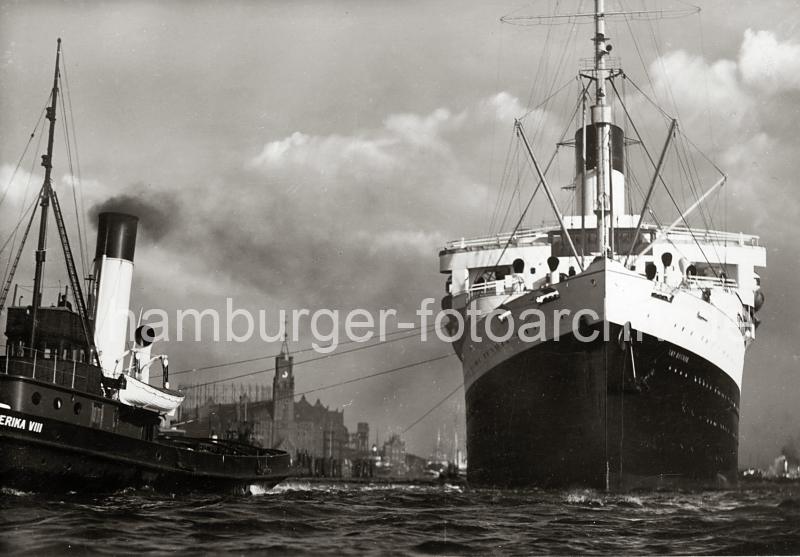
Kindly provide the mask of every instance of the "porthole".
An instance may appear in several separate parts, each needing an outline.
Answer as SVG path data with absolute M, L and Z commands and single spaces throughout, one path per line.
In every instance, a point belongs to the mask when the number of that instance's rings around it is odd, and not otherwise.
M 34 392 L 31 398 L 31 400 L 34 405 L 38 405 L 41 401 L 41 394 L 38 392 Z
M 53 400 L 53 405 L 54 409 L 58 410 L 61 409 L 63 404 L 61 399 L 57 397 Z
M 75 415 L 79 415 L 80 414 L 82 409 L 82 405 L 80 402 L 76 402 L 73 407 L 74 413 Z

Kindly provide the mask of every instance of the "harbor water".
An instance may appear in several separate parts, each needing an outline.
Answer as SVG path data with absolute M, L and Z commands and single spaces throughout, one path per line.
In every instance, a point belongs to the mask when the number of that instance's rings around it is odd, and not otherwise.
M 447 485 L 364 485 L 289 481 L 267 492 L 247 496 L 167 495 L 144 490 L 128 490 L 103 496 L 74 493 L 56 496 L 5 490 L 0 493 L 0 554 L 88 554 L 255 553 L 332 555 L 389 554 L 637 554 L 800 554 L 800 484 L 777 484 L 726 491 L 692 492 L 655 492 L 620 495 L 581 490 L 563 491 L 522 490 L 518 491 L 483 490 Z

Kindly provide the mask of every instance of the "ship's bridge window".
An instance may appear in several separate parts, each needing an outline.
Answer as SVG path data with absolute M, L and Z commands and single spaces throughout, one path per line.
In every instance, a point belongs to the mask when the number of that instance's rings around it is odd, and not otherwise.
M 634 228 L 614 228 L 614 245 L 616 252 L 625 253 L 632 250 L 638 252 L 650 243 L 651 235 L 647 232 L 640 232 L 636 237 Z M 569 233 L 577 251 L 581 253 L 584 248 L 588 252 L 595 251 L 598 240 L 597 231 L 593 229 L 582 230 L 573 228 Z M 549 233 L 552 255 L 558 257 L 570 257 L 572 253 L 568 243 L 560 231 L 554 231 Z M 632 249 L 630 244 L 634 244 Z
M 525 264 L 524 260 L 518 258 L 514 260 L 512 264 L 513 272 L 517 274 L 519 274 L 523 273 L 525 268 Z
M 503 280 L 507 275 L 511 273 L 511 268 L 508 266 L 502 266 L 494 268 L 483 269 L 474 284 Z
M 738 266 L 734 265 L 714 264 L 710 264 L 703 262 L 697 262 L 693 264 L 696 269 L 697 276 L 706 277 L 717 277 L 722 278 L 723 276 L 726 278 L 737 279 L 738 275 Z

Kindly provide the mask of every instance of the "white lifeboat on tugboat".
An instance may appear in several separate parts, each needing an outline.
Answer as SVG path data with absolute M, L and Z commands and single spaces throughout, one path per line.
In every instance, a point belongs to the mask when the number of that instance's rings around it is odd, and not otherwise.
M 169 388 L 169 366 L 167 354 L 151 357 L 151 349 L 156 336 L 154 329 L 147 325 L 140 325 L 135 332 L 135 345 L 123 354 L 121 360 L 128 356 L 129 362 L 124 385 L 118 392 L 119 400 L 123 403 L 156 411 L 162 414 L 170 413 L 178 407 L 184 400 L 184 395 Z M 157 387 L 150 384 L 150 367 L 156 360 L 160 360 L 162 371 L 163 387 Z
M 125 376 L 126 386 L 119 390 L 119 400 L 123 403 L 156 411 L 160 413 L 168 413 L 172 411 L 180 405 L 184 399 L 184 395 L 182 393 L 165 388 L 156 387 L 142 381 L 131 376 Z

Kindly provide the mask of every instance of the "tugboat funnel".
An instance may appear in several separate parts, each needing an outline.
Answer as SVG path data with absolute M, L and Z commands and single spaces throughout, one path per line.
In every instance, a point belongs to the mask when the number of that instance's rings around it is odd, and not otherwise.
M 97 278 L 94 337 L 95 344 L 104 375 L 117 377 L 123 370 L 122 358 L 125 351 L 125 347 L 133 270 L 133 263 L 138 223 L 138 217 L 126 214 L 113 212 L 104 212 L 99 215 L 97 245 L 94 262 L 94 271 Z

